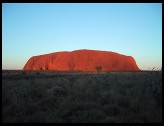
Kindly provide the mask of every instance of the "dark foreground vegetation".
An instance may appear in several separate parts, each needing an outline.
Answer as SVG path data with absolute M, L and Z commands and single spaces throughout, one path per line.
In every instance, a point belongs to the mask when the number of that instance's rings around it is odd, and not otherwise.
M 162 71 L 131 72 L 106 72 L 102 73 L 80 72 L 69 72 L 39 71 L 2 71 L 2 122 L 14 123 L 18 122 L 27 123 L 25 122 L 40 123 L 69 123 L 67 122 L 76 123 L 88 123 L 86 122 L 93 123 L 139 123 L 158 122 L 162 122 Z

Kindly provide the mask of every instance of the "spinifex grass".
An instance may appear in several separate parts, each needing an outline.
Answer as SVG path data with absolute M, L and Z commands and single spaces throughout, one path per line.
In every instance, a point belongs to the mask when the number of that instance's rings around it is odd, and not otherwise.
M 99 74 L 90 72 L 78 72 L 40 71 L 2 71 L 2 122 L 48 122 L 105 122 L 103 123 L 112 122 L 116 123 L 127 122 L 137 122 L 141 123 L 146 122 L 162 122 L 162 71 L 132 72 L 104 72 Z

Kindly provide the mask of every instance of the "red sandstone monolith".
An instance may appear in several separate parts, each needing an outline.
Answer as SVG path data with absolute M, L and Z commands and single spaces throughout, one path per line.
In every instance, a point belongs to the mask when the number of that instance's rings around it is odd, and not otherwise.
M 25 65 L 23 69 L 24 70 L 58 70 L 65 71 L 73 70 L 92 71 L 96 71 L 96 66 L 100 66 L 102 67 L 102 71 L 140 71 L 133 57 L 131 56 L 127 56 L 113 52 L 104 51 L 92 50 L 76 50 L 71 52 L 64 51 L 66 52 L 57 52 L 43 55 L 35 56 L 31 57 Z

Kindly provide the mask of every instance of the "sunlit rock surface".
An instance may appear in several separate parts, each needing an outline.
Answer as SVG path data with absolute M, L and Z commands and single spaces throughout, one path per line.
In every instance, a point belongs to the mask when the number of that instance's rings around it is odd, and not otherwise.
M 85 50 L 77 50 L 70 52 L 64 51 L 66 52 L 58 52 L 42 55 L 37 56 L 33 56 L 28 60 L 23 69 L 24 70 L 69 70 L 73 70 L 92 71 L 96 71 L 95 67 L 97 66 L 101 66 L 102 67 L 102 71 L 138 71 L 140 70 L 137 65 L 133 57 L 131 56 L 127 56 L 113 52 L 104 51 L 92 50 L 87 50 L 83 49 Z

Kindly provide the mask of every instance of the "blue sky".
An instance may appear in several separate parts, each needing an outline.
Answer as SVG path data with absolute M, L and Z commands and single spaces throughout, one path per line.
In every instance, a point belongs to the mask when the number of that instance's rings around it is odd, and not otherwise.
M 58 3 L 42 3 L 38 4 L 34 3 L 30 4 L 24 3 L 3 3 L 2 6 L 2 69 L 23 69 L 23 67 L 30 57 L 33 56 L 55 52 L 62 51 L 70 51 L 82 49 L 101 50 L 110 51 L 134 57 L 139 68 L 143 70 L 148 70 L 154 67 L 160 69 L 162 65 L 162 3 L 153 3 L 129 4 L 124 3 L 120 4 L 108 3 L 64 3 L 66 4 Z

